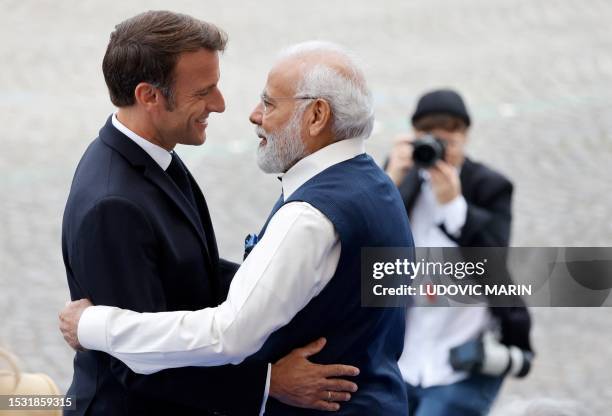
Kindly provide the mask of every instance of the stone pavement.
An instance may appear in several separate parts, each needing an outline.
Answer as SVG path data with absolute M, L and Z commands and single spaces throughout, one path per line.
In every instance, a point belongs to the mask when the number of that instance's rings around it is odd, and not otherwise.
M 27 370 L 48 372 L 66 389 L 70 381 L 72 352 L 64 344 L 56 328 L 56 313 L 68 297 L 61 255 L 60 238 L 62 212 L 76 162 L 111 110 L 99 66 L 113 25 L 127 17 L 147 9 L 173 8 L 217 23 L 230 33 L 230 45 L 222 60 L 222 87 L 228 104 L 225 115 L 212 115 L 206 144 L 201 148 L 179 148 L 207 196 L 223 256 L 239 260 L 244 234 L 257 230 L 279 191 L 278 181 L 257 171 L 254 156 L 257 141 L 246 118 L 264 84 L 266 71 L 276 51 L 288 44 L 312 38 L 327 39 L 349 46 L 361 57 L 376 98 L 377 126 L 368 146 L 371 154 L 381 162 L 395 134 L 407 130 L 407 117 L 418 94 L 429 88 L 452 85 L 463 92 L 474 115 L 470 152 L 511 177 L 515 184 L 513 244 L 536 246 L 612 246 L 612 164 L 612 37 L 610 33 L 612 5 L 609 1 L 531 0 L 329 1 L 317 0 L 300 3 L 275 0 L 254 2 L 220 1 L 98 1 L 2 0 L 0 62 L 0 144 L 0 342 L 20 354 Z M 507 381 L 495 412 L 501 416 L 517 408 L 514 401 L 540 397 L 574 399 L 590 414 L 609 414 L 612 403 L 612 309 L 559 309 L 539 308 L 535 310 L 534 342 L 539 356 L 533 374 L 525 381 Z

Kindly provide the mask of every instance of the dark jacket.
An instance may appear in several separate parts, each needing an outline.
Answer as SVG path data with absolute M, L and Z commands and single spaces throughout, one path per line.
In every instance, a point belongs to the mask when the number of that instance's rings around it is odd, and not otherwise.
M 84 154 L 76 171 L 64 214 L 62 240 L 63 255 L 72 300 L 88 297 L 95 304 L 110 305 L 142 312 L 194 310 L 218 305 L 224 298 L 227 284 L 237 266 L 219 260 L 215 237 L 205 199 L 192 177 L 188 175 L 197 204 L 196 210 L 170 178 L 148 154 L 114 127 L 110 118 Z M 257 415 L 262 403 L 268 364 L 252 361 L 242 366 L 192 367 L 166 370 L 150 375 L 140 375 L 133 372 L 121 362 L 102 352 L 77 352 L 74 362 L 74 376 L 68 394 L 76 396 L 77 410 L 65 412 L 70 415 L 203 415 L 216 412 L 238 415 Z
M 287 354 L 294 348 L 325 335 L 327 342 L 324 349 L 311 359 L 320 364 L 341 363 L 358 367 L 361 373 L 353 379 L 359 386 L 349 402 L 342 403 L 337 415 L 348 416 L 398 416 L 407 415 L 408 408 L 406 394 L 398 363 L 403 347 L 405 319 L 405 308 L 384 308 L 362 307 L 361 302 L 361 252 L 363 247 L 415 247 L 400 196 L 390 180 L 368 155 L 363 154 L 327 168 L 300 186 L 285 202 L 304 201 L 315 207 L 332 222 L 340 240 L 341 252 L 337 268 L 330 282 L 289 323 L 272 334 L 255 356 L 265 361 L 275 361 Z M 329 412 L 289 407 L 271 398 L 267 404 L 266 415 L 274 416 L 323 415 Z M 281 199 L 275 206 L 270 217 L 284 204 Z

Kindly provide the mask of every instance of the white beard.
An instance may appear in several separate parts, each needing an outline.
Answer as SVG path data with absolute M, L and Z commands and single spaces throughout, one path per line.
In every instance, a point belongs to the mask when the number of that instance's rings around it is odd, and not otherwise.
M 257 162 L 260 169 L 267 173 L 284 173 L 301 159 L 307 155 L 306 147 L 300 138 L 301 122 L 304 111 L 303 109 L 297 108 L 292 117 L 279 132 L 266 132 L 261 126 L 257 126 L 255 130 L 257 135 L 266 139 L 266 144 L 258 146 L 257 155 Z

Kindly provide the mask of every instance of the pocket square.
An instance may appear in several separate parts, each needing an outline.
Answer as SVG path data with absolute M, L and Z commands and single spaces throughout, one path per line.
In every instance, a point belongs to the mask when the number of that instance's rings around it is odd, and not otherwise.
M 259 240 L 258 236 L 255 234 L 248 234 L 245 239 L 244 248 L 244 253 L 243 260 L 246 259 Z

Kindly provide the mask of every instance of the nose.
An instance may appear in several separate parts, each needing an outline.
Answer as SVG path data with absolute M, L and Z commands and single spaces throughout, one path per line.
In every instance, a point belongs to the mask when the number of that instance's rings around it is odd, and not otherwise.
M 262 124 L 263 112 L 263 105 L 260 101 L 253 110 L 251 114 L 250 115 L 249 119 L 251 123 L 256 125 L 260 125 Z
M 220 89 L 216 88 L 214 89 L 212 98 L 208 103 L 208 109 L 210 112 L 214 112 L 221 113 L 225 111 L 225 101 Z

